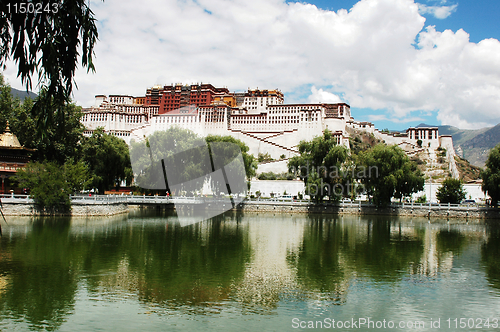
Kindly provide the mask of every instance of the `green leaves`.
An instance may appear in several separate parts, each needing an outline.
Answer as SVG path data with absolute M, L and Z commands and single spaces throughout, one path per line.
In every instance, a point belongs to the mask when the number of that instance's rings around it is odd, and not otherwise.
M 24 169 L 19 169 L 15 177 L 21 187 L 30 188 L 30 194 L 34 199 L 40 210 L 47 213 L 62 212 L 69 212 L 70 208 L 70 202 L 69 195 L 84 189 L 86 184 L 88 184 L 89 175 L 87 166 L 82 161 L 75 163 L 69 161 L 62 166 L 54 162 L 29 162 Z
M 0 49 L 0 65 L 4 65 L 7 60 L 11 58 L 18 64 L 18 74 L 29 89 L 32 85 L 32 76 L 36 72 L 39 78 L 39 84 L 46 82 L 48 88 L 49 96 L 66 98 L 71 94 L 74 76 L 79 56 L 81 56 L 81 64 L 89 70 L 94 70 L 93 59 L 93 50 L 98 37 L 95 18 L 86 1 L 82 0 L 65 0 L 58 2 L 56 7 L 51 7 L 52 10 L 21 13 L 15 9 L 19 2 L 11 0 L 1 2 L 0 35 L 2 42 Z M 41 4 L 43 8 L 55 2 L 47 0 L 34 0 L 34 5 Z
M 213 192 L 217 194 L 226 189 L 226 180 L 233 179 L 240 179 L 244 181 L 230 181 L 232 193 L 247 191 L 244 184 L 245 177 L 250 178 L 255 175 L 256 163 L 255 158 L 248 153 L 249 148 L 241 141 L 229 136 L 222 136 L 210 135 L 204 139 L 189 130 L 176 127 L 172 127 L 164 131 L 158 131 L 146 138 L 146 142 L 138 143 L 132 140 L 130 154 L 136 177 L 136 184 L 143 188 L 164 191 L 169 184 L 168 190 L 180 191 L 192 194 L 201 189 L 208 174 L 224 166 L 228 178 L 223 180 L 219 177 L 210 176 L 210 184 Z M 164 177 L 162 170 L 162 160 L 166 173 Z M 168 178 L 165 184 L 165 176 Z M 188 187 L 183 186 L 188 183 Z
M 377 171 L 370 176 L 363 178 L 363 182 L 367 191 L 373 193 L 374 202 L 377 206 L 382 207 L 389 205 L 392 197 L 400 199 L 411 196 L 411 194 L 423 190 L 424 179 L 416 164 L 409 159 L 402 149 L 396 146 L 387 146 L 383 143 L 375 146 L 361 155 L 362 164 L 368 168 L 372 168 Z
M 448 178 L 443 181 L 442 186 L 438 188 L 436 195 L 437 199 L 442 203 L 446 203 L 457 204 L 461 202 L 466 196 L 463 186 L 462 182 L 458 179 Z
M 95 71 L 93 62 L 94 48 L 98 35 L 94 15 L 85 0 L 64 0 L 55 2 L 48 0 L 39 0 L 29 1 L 37 8 L 50 8 L 50 10 L 35 10 L 21 13 L 18 9 L 20 2 L 13 0 L 5 0 L 0 3 L 0 38 L 2 42 L 0 48 L 0 65 L 5 67 L 5 63 L 10 59 L 17 63 L 19 76 L 28 89 L 32 89 L 32 76 L 38 76 L 38 86 L 45 92 L 40 95 L 33 106 L 33 115 L 36 120 L 40 138 L 45 142 L 51 139 L 49 131 L 56 127 L 60 129 L 59 134 L 63 132 L 66 113 L 64 108 L 70 101 L 78 60 L 81 56 L 81 65 L 89 70 Z
M 288 166 L 290 171 L 303 179 L 306 186 L 306 193 L 316 202 L 322 201 L 324 197 L 328 196 L 330 200 L 337 201 L 342 197 L 349 197 L 353 198 L 364 189 L 369 195 L 373 195 L 375 204 L 380 207 L 387 206 L 393 197 L 401 199 L 423 189 L 424 179 L 416 164 L 410 161 L 402 149 L 396 146 L 377 145 L 372 148 L 357 155 L 350 154 L 345 147 L 336 145 L 336 139 L 326 130 L 322 137 L 317 137 L 309 142 L 300 142 L 299 147 L 300 156 L 290 158 Z
M 130 163 L 129 150 L 127 144 L 121 139 L 112 135 L 105 134 L 102 129 L 96 129 L 91 137 L 83 139 L 82 147 L 83 159 L 88 166 L 93 178 L 91 182 L 93 188 L 97 188 L 101 194 L 123 181 L 131 182 L 132 178 L 132 172 Z
M 247 179 L 249 179 L 256 175 L 257 163 L 254 156 L 248 153 L 249 148 L 246 144 L 241 141 L 230 136 L 208 135 L 205 139 L 207 143 L 217 142 L 221 142 L 232 143 L 238 145 L 241 151 L 245 168 L 245 172 Z M 236 157 L 232 155 L 235 153 L 228 153 L 227 156 Z
M 347 194 L 348 181 L 348 177 L 344 177 L 343 167 L 348 159 L 348 152 L 346 148 L 342 146 L 337 146 L 337 139 L 326 129 L 323 136 L 319 136 L 308 142 L 304 141 L 300 142 L 298 147 L 300 154 L 289 159 L 288 167 L 290 172 L 296 174 L 302 178 L 306 187 L 306 193 L 316 202 L 322 201 L 327 195 L 330 200 L 337 201 L 343 196 Z
M 488 158 L 486 162 L 486 168 L 481 173 L 481 177 L 483 180 L 482 186 L 482 190 L 488 194 L 491 198 L 491 205 L 497 206 L 500 199 L 500 143 L 490 151 Z

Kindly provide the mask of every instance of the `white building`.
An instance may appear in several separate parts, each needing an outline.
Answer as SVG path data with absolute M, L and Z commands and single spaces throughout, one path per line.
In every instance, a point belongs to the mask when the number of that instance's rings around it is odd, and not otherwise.
M 397 144 L 410 155 L 427 148 L 433 154 L 437 148 L 442 147 L 446 149 L 452 175 L 458 177 L 454 157 L 455 153 L 451 136 L 439 136 L 438 127 L 410 128 L 404 133 L 388 133 L 377 130 L 372 123 L 355 121 L 351 116 L 349 105 L 344 103 L 330 104 L 284 104 L 283 94 L 278 90 L 249 90 L 245 95 L 241 94 L 240 101 L 234 108 L 220 100 L 214 101 L 212 105 L 188 106 L 158 115 L 159 105 L 144 106 L 144 97 L 137 98 L 123 95 L 97 96 L 95 105 L 83 110 L 84 114 L 82 121 L 87 129 L 85 133 L 89 136 L 97 127 L 103 127 L 105 131 L 122 138 L 129 144 L 131 140 L 141 141 L 156 131 L 162 131 L 174 126 L 191 130 L 203 137 L 210 135 L 228 135 L 243 141 L 249 148 L 249 152 L 255 156 L 268 153 L 274 159 L 288 158 L 298 154 L 297 145 L 303 140 L 310 140 L 328 130 L 336 137 L 338 143 L 349 148 L 349 128 L 364 131 L 389 144 Z M 286 162 L 267 166 L 270 170 L 277 168 L 286 170 Z
M 262 90 L 256 89 L 254 90 L 250 89 L 244 95 L 243 103 L 238 105 L 240 107 L 245 109 L 249 112 L 247 113 L 256 114 L 266 111 L 268 105 L 272 105 L 283 104 L 284 100 L 284 96 L 282 92 L 278 90 Z
M 86 129 L 84 134 L 90 136 L 95 129 L 102 127 L 105 132 L 123 138 L 126 142 L 130 141 L 130 136 L 131 130 L 147 124 L 152 117 L 158 114 L 158 106 L 143 106 L 144 97 L 135 98 L 131 96 L 121 95 L 111 95 L 107 97 L 103 95 L 97 95 L 95 104 L 89 108 L 82 109 L 83 113 L 82 122 Z

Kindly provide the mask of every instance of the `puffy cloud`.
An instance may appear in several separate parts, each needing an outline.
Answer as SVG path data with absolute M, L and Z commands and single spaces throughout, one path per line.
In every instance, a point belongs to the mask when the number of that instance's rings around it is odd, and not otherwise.
M 308 98 L 308 102 L 311 103 L 340 103 L 344 102 L 339 96 L 333 93 L 322 90 L 324 89 L 320 89 L 318 90 L 314 85 L 311 89 L 311 94 Z
M 430 14 L 437 18 L 438 19 L 444 19 L 448 17 L 455 11 L 459 4 L 455 4 L 450 6 L 428 6 L 424 4 L 418 4 L 419 11 L 422 15 L 426 14 Z
M 405 121 L 425 114 L 436 114 L 442 123 L 467 127 L 475 127 L 497 123 L 500 105 L 500 42 L 494 38 L 472 44 L 466 31 L 437 31 L 431 26 L 426 27 L 421 5 L 411 0 L 361 0 L 348 10 L 328 11 L 306 3 L 287 3 L 283 0 L 147 0 L 138 5 L 135 1 L 107 0 L 90 3 L 99 21 L 99 41 L 96 47 L 96 75 L 78 71 L 76 79 L 79 88 L 74 97 L 83 106 L 91 106 L 95 94 L 121 94 L 144 95 L 146 88 L 157 84 L 209 82 L 217 86 L 226 86 L 231 90 L 243 91 L 249 88 L 280 88 L 285 94 L 296 95 L 307 86 L 310 91 L 301 101 L 339 101 L 339 95 L 354 108 L 371 108 L 375 114 L 382 112 L 395 121 Z M 13 86 L 17 80 L 11 67 L 5 74 Z M 433 10 L 435 15 L 445 15 Z

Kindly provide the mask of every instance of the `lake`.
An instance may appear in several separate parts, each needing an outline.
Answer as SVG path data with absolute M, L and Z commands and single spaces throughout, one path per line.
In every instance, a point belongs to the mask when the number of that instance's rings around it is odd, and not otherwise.
M 3 235 L 0 241 L 0 329 L 80 331 L 99 330 L 191 331 L 196 330 L 237 331 L 291 331 L 317 328 L 347 330 L 494 331 L 500 329 L 500 228 L 497 221 L 434 220 L 373 216 L 357 216 L 243 213 L 231 212 L 197 224 L 181 227 L 170 212 L 134 211 L 127 215 L 103 218 L 38 218 L 8 217 L 8 225 L 2 222 Z

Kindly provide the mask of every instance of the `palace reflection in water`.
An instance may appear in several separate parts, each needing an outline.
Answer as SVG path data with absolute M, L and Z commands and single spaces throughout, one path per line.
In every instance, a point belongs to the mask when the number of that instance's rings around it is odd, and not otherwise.
M 98 219 L 36 219 L 10 218 L 0 243 L 0 328 L 24 327 L 32 329 L 51 329 L 71 330 L 105 326 L 131 328 L 137 325 L 147 329 L 192 328 L 202 323 L 220 330 L 237 328 L 250 330 L 258 326 L 289 330 L 291 317 L 311 318 L 332 315 L 348 319 L 362 315 L 387 319 L 408 317 L 423 319 L 454 314 L 477 313 L 473 318 L 498 317 L 500 280 L 500 229 L 494 223 L 453 223 L 415 219 L 324 215 L 242 214 L 231 212 L 201 223 L 180 228 L 173 216 L 139 213 L 126 216 Z

